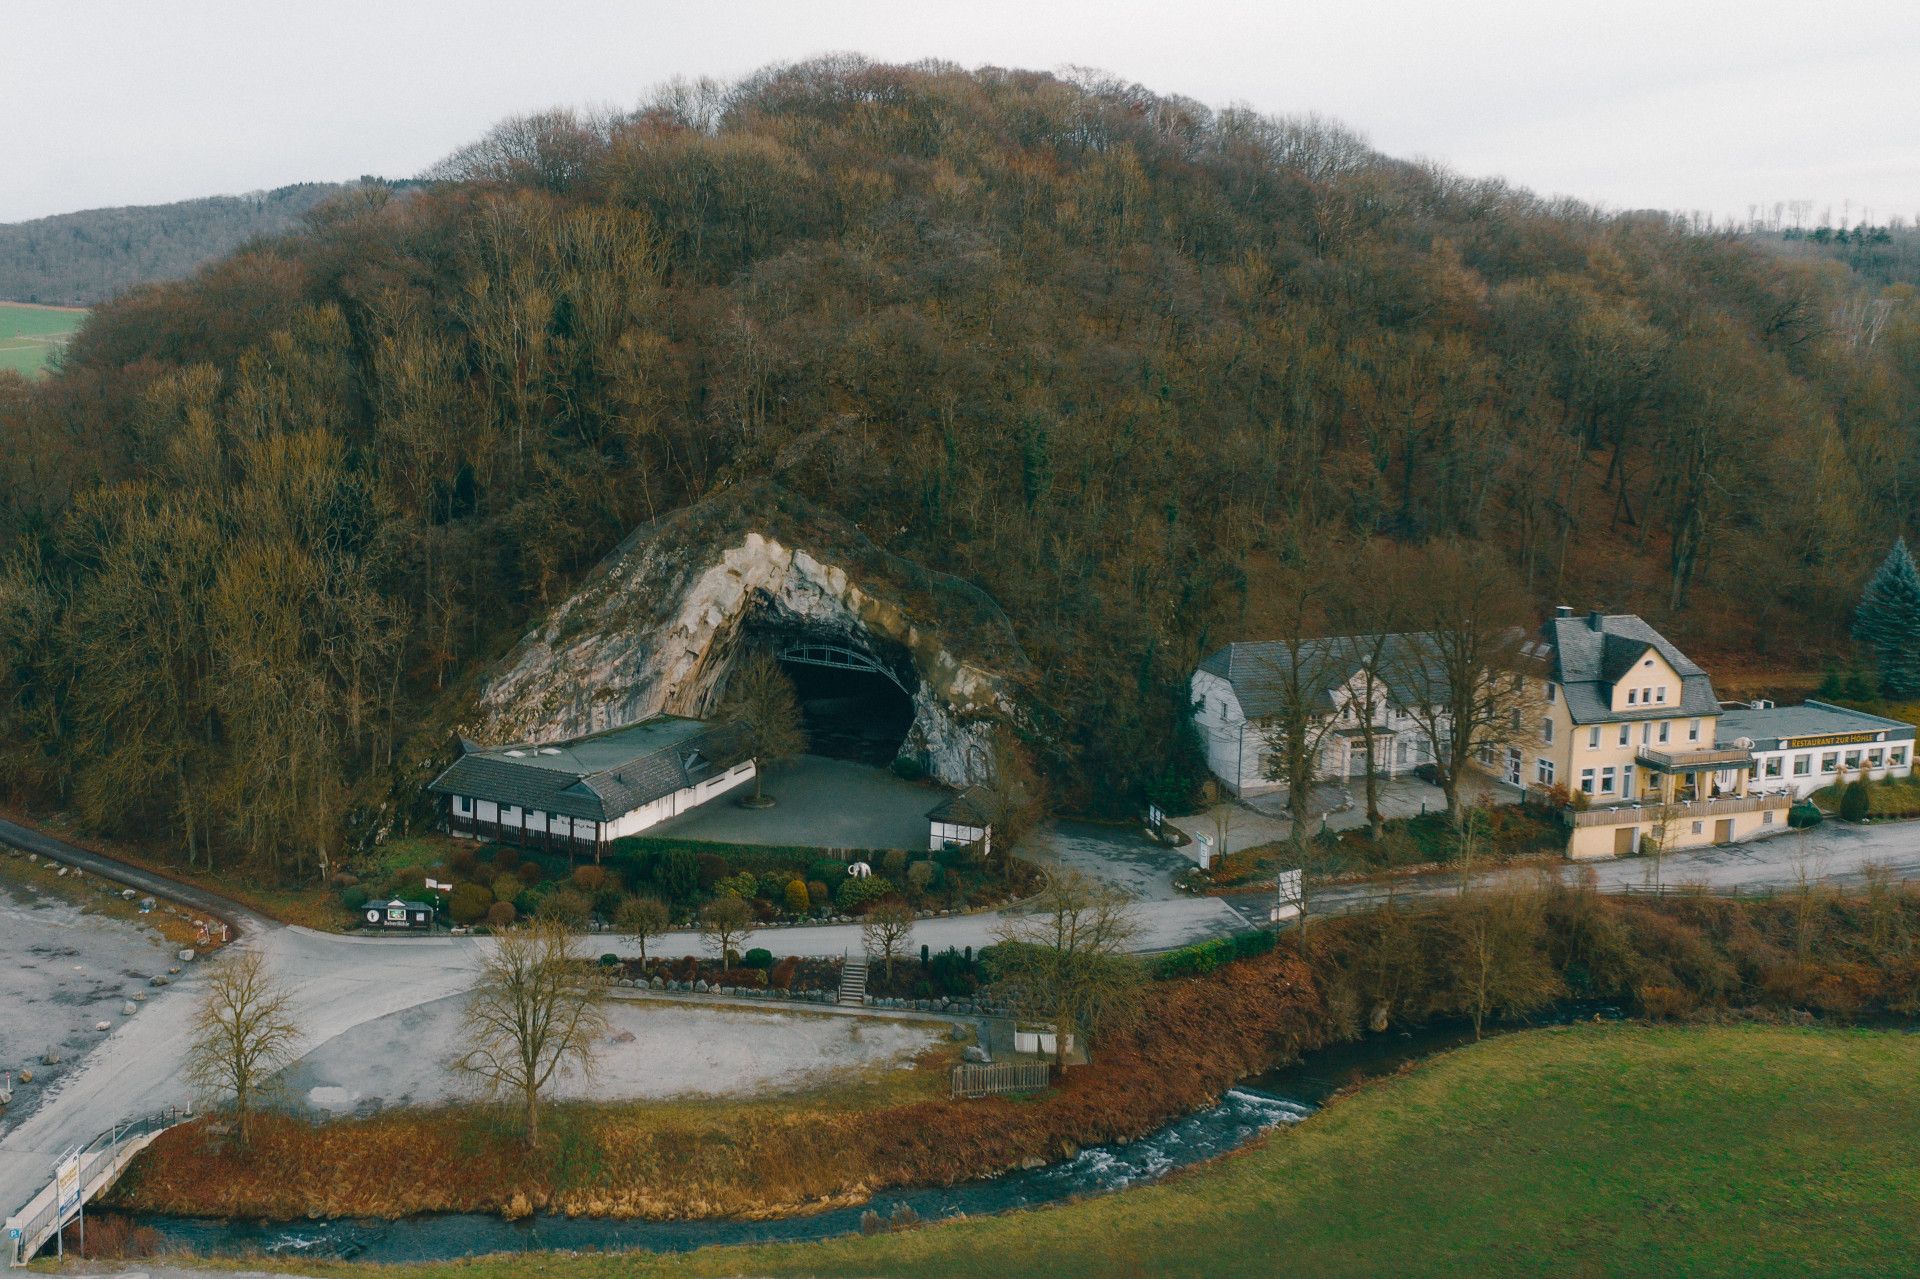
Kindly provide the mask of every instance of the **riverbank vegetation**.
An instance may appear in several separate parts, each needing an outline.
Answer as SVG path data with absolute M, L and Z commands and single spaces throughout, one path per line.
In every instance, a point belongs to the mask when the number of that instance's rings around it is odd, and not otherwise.
M 238 878 L 325 881 L 342 853 L 426 816 L 417 800 L 488 666 L 635 525 L 705 507 L 758 476 L 779 499 L 865 531 L 884 552 L 979 587 L 1030 659 L 1038 760 L 1062 807 L 1116 812 L 1196 786 L 1205 774 L 1180 732 L 1193 663 L 1223 639 L 1258 637 L 1278 579 L 1314 540 L 1478 543 L 1508 566 L 1530 611 L 1560 598 L 1643 612 L 1698 658 L 1739 651 L 1798 668 L 1838 651 L 1858 586 L 1913 508 L 1920 303 L 1829 262 L 1788 261 L 1653 213 L 1610 214 L 1379 154 L 1338 125 L 1209 108 L 1107 78 L 831 60 L 768 69 L 732 85 L 676 85 L 626 114 L 549 113 L 503 124 L 405 198 L 367 184 L 313 210 L 300 231 L 252 244 L 185 281 L 133 289 L 94 311 L 49 379 L 0 378 L 0 786 L 96 830 L 161 834 L 195 866 Z

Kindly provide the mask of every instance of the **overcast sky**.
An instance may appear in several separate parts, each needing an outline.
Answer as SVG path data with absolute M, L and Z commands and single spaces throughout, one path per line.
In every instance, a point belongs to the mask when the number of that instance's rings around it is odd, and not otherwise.
M 410 176 L 508 114 L 563 104 L 632 106 L 648 88 L 675 75 L 733 77 L 768 63 L 845 50 L 891 61 L 938 57 L 969 66 L 1095 66 L 1163 92 L 1277 113 L 1321 112 L 1360 130 L 1379 149 L 1614 207 L 1658 207 L 1744 216 L 1750 204 L 1795 199 L 1912 220 L 1920 209 L 1920 0 L 1605 0 L 1424 0 L 993 2 L 737 0 L 326 0 L 7 0 L 0 44 L 0 222 L 105 205 L 149 203 L 357 175 Z

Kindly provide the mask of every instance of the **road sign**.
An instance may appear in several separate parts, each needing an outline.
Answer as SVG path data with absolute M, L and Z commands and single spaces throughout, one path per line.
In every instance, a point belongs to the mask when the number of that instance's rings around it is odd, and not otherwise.
M 1304 914 L 1305 902 L 1303 872 L 1299 869 L 1279 871 L 1276 877 L 1276 901 L 1270 913 L 1270 921 L 1277 923 L 1285 919 L 1296 918 Z
M 57 1167 L 55 1180 L 56 1190 L 56 1212 L 62 1224 L 80 1208 L 82 1197 L 80 1154 L 76 1151 L 65 1158 Z
M 1148 825 L 1156 830 L 1165 823 L 1164 812 L 1158 805 L 1148 804 Z
M 428 876 L 425 880 L 425 888 L 429 890 L 446 892 L 451 893 L 453 884 L 440 882 Z
M 1199 867 L 1204 870 L 1209 869 L 1213 859 L 1214 849 L 1214 842 L 1212 837 L 1204 833 L 1200 833 L 1195 836 L 1197 851 L 1197 859 Z

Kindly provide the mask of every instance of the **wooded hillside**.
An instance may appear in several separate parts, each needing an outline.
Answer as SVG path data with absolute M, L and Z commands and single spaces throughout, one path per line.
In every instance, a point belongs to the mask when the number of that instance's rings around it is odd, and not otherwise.
M 100 308 L 45 383 L 0 382 L 0 710 L 5 782 L 115 829 L 170 830 L 205 856 L 309 869 L 350 832 L 355 805 L 414 782 L 395 746 L 445 720 L 442 700 L 634 524 L 761 476 L 853 522 L 888 551 L 978 583 L 1006 609 L 1062 722 L 1056 780 L 1070 802 L 1123 807 L 1165 769 L 1196 657 L 1255 624 L 1263 575 L 1314 535 L 1491 543 L 1535 600 L 1642 610 L 1685 643 L 1796 662 L 1843 645 L 1844 619 L 1869 564 L 1912 520 L 1920 460 L 1920 307 L 1896 288 L 1875 325 L 1858 323 L 1874 293 L 1839 263 L 1791 261 L 1654 216 L 1615 216 L 1379 155 L 1336 125 L 1223 111 L 1092 78 L 834 61 L 768 70 L 734 86 L 677 86 L 631 116 L 518 119 L 447 161 L 412 199 L 360 188 L 317 209 L 304 229 Z
M 206 262 L 229 253 L 255 237 L 279 234 L 295 228 L 306 211 L 347 189 L 339 183 L 304 183 L 245 195 L 212 197 L 159 205 L 93 209 L 0 226 L 0 299 L 55 305 L 93 306 L 135 285 L 184 277 Z

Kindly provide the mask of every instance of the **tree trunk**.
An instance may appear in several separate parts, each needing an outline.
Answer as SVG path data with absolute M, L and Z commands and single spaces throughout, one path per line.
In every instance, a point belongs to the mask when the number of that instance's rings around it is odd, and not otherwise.
M 539 1141 L 538 1120 L 538 1095 L 536 1089 L 530 1086 L 525 1089 L 525 1112 L 526 1142 L 529 1149 L 537 1149 Z

